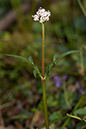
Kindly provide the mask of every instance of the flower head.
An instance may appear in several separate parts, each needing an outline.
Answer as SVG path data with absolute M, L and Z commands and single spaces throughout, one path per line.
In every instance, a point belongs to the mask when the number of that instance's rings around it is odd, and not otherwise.
M 44 10 L 41 6 L 36 13 L 37 14 L 31 16 L 34 18 L 34 21 L 39 21 L 40 23 L 44 23 L 45 21 L 49 21 L 49 18 L 51 14 L 49 10 L 47 11 L 45 11 L 45 8 Z

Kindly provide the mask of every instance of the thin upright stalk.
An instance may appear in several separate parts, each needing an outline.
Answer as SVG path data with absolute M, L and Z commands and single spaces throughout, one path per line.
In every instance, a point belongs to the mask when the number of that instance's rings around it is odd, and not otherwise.
M 44 77 L 44 23 L 42 23 L 42 73 Z
M 47 106 L 46 93 L 45 80 L 42 80 L 42 84 L 43 94 L 43 101 L 44 111 L 45 117 L 46 129 L 50 129 L 49 128 L 48 115 Z
M 46 129 L 49 129 L 48 114 L 47 107 L 46 92 L 45 80 L 44 73 L 45 75 L 44 70 L 44 23 L 42 23 L 42 71 L 43 77 L 42 82 L 43 96 L 43 101 L 44 111 L 45 117 Z

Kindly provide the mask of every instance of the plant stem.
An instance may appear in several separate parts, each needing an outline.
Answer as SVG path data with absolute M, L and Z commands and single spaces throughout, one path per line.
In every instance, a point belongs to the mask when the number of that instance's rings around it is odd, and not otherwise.
M 46 129 L 50 129 L 49 128 L 48 115 L 47 106 L 46 93 L 45 80 L 42 80 L 42 84 L 43 94 L 43 99 L 44 111 L 45 117 Z
M 43 77 L 42 82 L 43 96 L 43 101 L 44 111 L 45 117 L 46 129 L 49 129 L 48 114 L 47 107 L 46 92 L 45 80 L 44 73 L 45 75 L 44 70 L 44 23 L 42 23 L 42 71 Z
M 44 23 L 42 23 L 42 73 L 44 77 Z

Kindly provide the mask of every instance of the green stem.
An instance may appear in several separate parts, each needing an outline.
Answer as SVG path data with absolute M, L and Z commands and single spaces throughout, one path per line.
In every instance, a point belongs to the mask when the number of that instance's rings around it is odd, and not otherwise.
M 74 108 L 73 111 L 77 109 L 81 104 L 81 103 L 83 100 L 85 96 L 86 95 L 82 96 L 81 98 Z M 61 128 L 62 129 L 66 128 L 65 127 L 68 123 L 70 121 L 71 117 L 68 117 L 68 118 L 65 122 Z
M 42 73 L 44 77 L 44 23 L 42 23 Z
M 44 23 L 42 23 L 42 73 L 43 75 L 42 82 L 43 96 L 43 101 L 44 111 L 45 117 L 46 129 L 49 129 L 48 114 L 47 107 L 46 92 L 45 81 L 45 77 L 44 73 L 45 75 L 44 70 Z
M 45 80 L 42 80 L 42 84 L 43 94 L 43 99 L 44 111 L 45 117 L 46 129 L 50 129 L 49 128 L 48 115 L 47 106 L 46 93 Z

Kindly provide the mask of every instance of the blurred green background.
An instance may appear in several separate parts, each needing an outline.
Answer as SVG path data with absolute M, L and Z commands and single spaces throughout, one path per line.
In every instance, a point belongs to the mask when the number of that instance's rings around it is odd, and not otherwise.
M 34 78 L 33 74 L 32 69 L 29 65 L 25 63 L 20 60 L 17 60 L 11 57 L 8 57 L 4 54 L 14 54 L 22 56 L 27 58 L 30 56 L 32 56 L 36 65 L 38 65 L 40 70 L 41 70 L 41 41 L 42 43 L 41 36 L 41 24 L 33 21 L 32 17 L 38 9 L 40 7 L 42 7 L 46 9 L 46 10 L 50 10 L 51 14 L 49 22 L 45 22 L 45 66 L 47 66 L 52 60 L 54 54 L 58 54 L 59 55 L 64 52 L 71 50 L 80 50 L 80 53 L 70 55 L 61 60 L 53 69 L 54 71 L 50 77 L 50 80 L 47 80 L 47 85 L 55 87 L 54 81 L 53 80 L 54 76 L 58 74 L 60 76 L 64 74 L 68 75 L 70 79 L 70 84 L 74 84 L 77 81 L 81 82 L 82 85 L 83 83 L 83 79 L 85 83 L 86 77 L 85 78 L 86 64 L 86 18 L 79 5 L 78 0 L 0 0 L 0 104 L 2 105 L 9 102 L 14 102 L 12 109 L 15 105 L 17 105 L 23 101 L 26 101 L 26 104 L 23 104 L 25 109 L 32 113 L 32 112 L 36 112 L 35 111 L 30 109 L 35 108 L 40 110 L 42 108 L 41 103 L 42 102 L 38 103 L 41 98 L 42 91 L 39 78 L 35 79 Z M 4 108 L 2 108 L 3 113 L 2 113 L 6 123 L 7 126 L 10 120 L 7 121 L 7 117 L 11 117 L 15 115 L 18 115 L 18 113 L 14 113 L 11 115 L 7 114 L 7 110 L 8 112 L 9 110 L 8 106 Z M 56 100 L 59 97 L 52 98 L 52 94 L 48 100 L 48 105 L 49 103 L 51 108 L 52 107 L 50 103 L 51 103 L 54 98 L 56 103 L 55 107 L 57 104 Z M 81 0 L 84 9 L 86 9 L 86 0 Z M 64 109 L 65 108 L 61 109 L 63 107 L 59 107 L 59 112 L 61 116 L 61 110 L 66 110 Z M 51 121 L 57 116 L 53 113 L 54 117 L 50 117 Z M 38 94 L 38 98 L 34 103 L 34 99 Z M 74 103 L 78 102 L 77 96 Z M 20 122 L 23 126 L 24 121 Z M 71 129 L 74 128 L 72 124 L 72 128 L 68 127 Z M 30 108 L 26 105 L 30 105 Z M 79 129 L 79 126 L 76 127 Z M 69 109 L 66 111 L 70 111 Z M 25 113 L 25 111 L 21 112 Z M 86 85 L 82 86 L 85 87 Z M 21 117 L 20 115 L 19 120 Z M 84 104 L 83 103 L 82 108 Z M 72 107 L 73 108 L 74 104 Z M 12 124 L 12 119 L 11 122 Z

